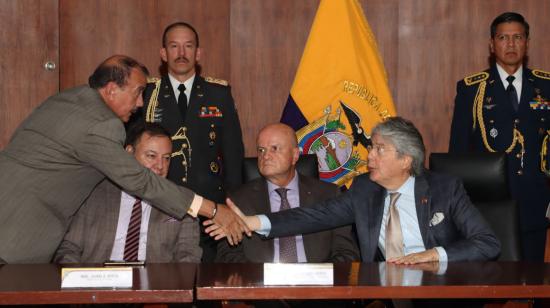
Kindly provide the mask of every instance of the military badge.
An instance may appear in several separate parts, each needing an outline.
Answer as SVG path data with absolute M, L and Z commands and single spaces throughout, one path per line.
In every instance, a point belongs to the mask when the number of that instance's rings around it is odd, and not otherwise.
M 223 115 L 219 108 L 215 106 L 207 106 L 209 107 L 204 106 L 200 108 L 199 117 L 202 118 L 206 118 L 219 117 L 223 117 Z
M 539 94 L 533 99 L 533 100 L 529 102 L 529 105 L 532 110 L 550 110 L 550 102 L 548 99 L 544 98 Z
M 217 162 L 211 162 L 210 164 L 210 168 L 211 172 L 217 174 L 219 171 L 219 166 Z

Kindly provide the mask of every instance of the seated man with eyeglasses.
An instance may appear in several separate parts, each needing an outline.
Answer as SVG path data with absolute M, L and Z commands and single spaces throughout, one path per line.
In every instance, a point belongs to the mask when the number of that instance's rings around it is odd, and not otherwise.
M 471 202 L 460 180 L 450 176 L 432 173 L 424 169 L 425 149 L 422 137 L 417 129 L 411 122 L 399 117 L 392 117 L 374 127 L 372 131 L 372 145 L 368 157 L 368 165 L 369 173 L 356 177 L 350 190 L 337 197 L 318 203 L 312 207 L 302 207 L 264 215 L 244 216 L 237 207 L 231 204 L 231 208 L 244 218 L 248 226 L 253 230 L 272 238 L 304 233 L 316 232 L 355 223 L 363 262 L 382 261 L 399 264 L 412 264 L 430 262 L 489 260 L 497 258 L 500 252 L 500 243 L 480 213 Z M 220 239 L 225 234 L 217 226 L 212 225 L 206 229 L 213 236 Z

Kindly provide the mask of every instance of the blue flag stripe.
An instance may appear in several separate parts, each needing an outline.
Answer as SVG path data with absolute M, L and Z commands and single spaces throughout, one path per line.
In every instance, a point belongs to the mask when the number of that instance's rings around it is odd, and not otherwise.
M 307 120 L 302 113 L 292 97 L 292 95 L 289 95 L 287 102 L 282 113 L 280 122 L 288 125 L 292 127 L 296 131 L 310 123 Z

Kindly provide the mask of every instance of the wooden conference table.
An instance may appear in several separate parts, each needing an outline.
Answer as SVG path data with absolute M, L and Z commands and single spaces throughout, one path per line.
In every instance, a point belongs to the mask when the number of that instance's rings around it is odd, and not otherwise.
M 432 263 L 421 266 L 407 267 L 391 265 L 387 266 L 383 263 L 347 263 L 334 265 L 334 285 L 328 286 L 263 286 L 263 264 L 220 264 L 216 265 L 200 264 L 197 274 L 196 296 L 198 300 L 295 299 L 313 299 L 422 298 L 500 298 L 504 299 L 529 298 L 550 298 L 550 263 L 496 262 L 466 262 L 462 263 L 449 263 L 445 273 L 437 273 Z M 395 281 L 396 276 L 400 278 L 400 282 Z
M 0 305 L 6 305 L 25 304 L 29 305 L 46 304 L 84 304 L 117 303 L 184 303 L 193 301 L 193 294 L 197 265 L 188 263 L 168 264 L 149 264 L 144 267 L 133 269 L 133 287 L 129 289 L 61 289 L 61 266 L 52 264 L 0 265 Z
M 383 263 L 346 263 L 334 265 L 334 285 L 326 286 L 264 286 L 263 281 L 263 264 L 148 264 L 144 267 L 134 269 L 134 286 L 130 289 L 60 289 L 60 266 L 51 264 L 7 265 L 0 266 L 0 305 L 29 304 L 142 303 L 154 304 L 171 303 L 188 303 L 194 300 L 299 299 L 351 299 L 376 298 L 550 298 L 550 263 L 498 262 L 449 263 L 444 273 L 436 273 L 437 269 L 428 264 L 422 267 L 402 267 L 388 266 Z

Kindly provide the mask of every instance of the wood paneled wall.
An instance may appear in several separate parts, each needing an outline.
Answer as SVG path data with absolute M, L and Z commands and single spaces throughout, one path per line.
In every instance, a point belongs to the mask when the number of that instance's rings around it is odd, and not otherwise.
M 58 5 L 57 0 L 22 0 L 18 1 L 0 0 L 0 150 L 4 147 L 19 124 L 40 102 L 56 92 L 59 87 L 59 73 L 57 69 L 45 70 L 43 65 L 47 62 L 58 63 Z
M 203 74 L 229 80 L 239 112 L 247 155 L 255 155 L 254 147 L 256 132 L 267 123 L 278 121 L 287 98 L 319 1 L 267 0 L 116 0 L 59 0 L 60 85 L 62 89 L 86 82 L 87 78 L 98 63 L 111 54 L 121 53 L 133 56 L 148 66 L 153 74 L 158 76 L 160 39 L 165 25 L 177 20 L 188 21 L 197 28 L 203 50 L 202 66 Z M 489 23 L 500 13 L 511 10 L 521 12 L 531 24 L 530 67 L 550 70 L 550 57 L 546 56 L 550 47 L 550 41 L 544 35 L 548 25 L 549 0 L 361 0 L 366 17 L 375 35 L 388 75 L 390 88 L 399 114 L 414 121 L 422 132 L 429 152 L 447 151 L 456 82 L 465 76 L 488 67 Z M 14 105 L 13 112 L 20 107 Z

